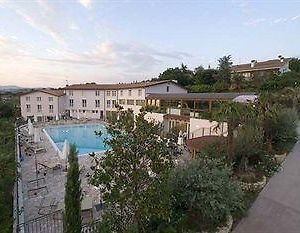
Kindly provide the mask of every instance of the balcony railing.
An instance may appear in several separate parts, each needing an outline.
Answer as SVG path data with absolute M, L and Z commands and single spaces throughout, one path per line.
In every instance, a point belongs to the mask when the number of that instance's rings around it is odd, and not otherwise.
M 168 107 L 154 107 L 150 109 L 152 110 L 151 111 L 156 113 L 169 114 L 182 116 L 186 116 L 195 118 L 204 119 L 210 119 L 211 117 L 211 113 L 207 110 L 202 110 L 196 109 L 198 110 L 188 108 L 184 108 Z

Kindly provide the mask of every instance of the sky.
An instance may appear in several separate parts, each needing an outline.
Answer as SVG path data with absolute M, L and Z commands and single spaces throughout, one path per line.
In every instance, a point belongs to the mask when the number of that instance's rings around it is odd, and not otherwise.
M 91 82 L 104 83 L 113 83 L 139 81 L 156 77 L 168 67 L 175 67 L 184 62 L 191 70 L 200 65 L 205 67 L 217 65 L 217 58 L 231 54 L 234 63 L 247 63 L 254 58 L 258 61 L 277 58 L 279 54 L 288 57 L 300 57 L 300 0 L 258 0 L 254 1 L 242 0 L 214 0 L 208 1 L 176 0 L 125 0 L 121 1 L 87 0 L 22 0 L 0 0 L 0 85 L 17 85 L 23 87 L 61 87 L 67 84 Z

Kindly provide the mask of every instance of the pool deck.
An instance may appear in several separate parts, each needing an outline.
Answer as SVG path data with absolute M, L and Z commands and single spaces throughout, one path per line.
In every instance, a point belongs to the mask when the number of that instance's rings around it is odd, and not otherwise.
M 37 145 L 39 147 L 43 147 L 47 151 L 35 154 L 27 155 L 26 156 L 23 145 L 21 148 L 22 159 L 21 166 L 21 177 L 23 185 L 24 218 L 26 222 L 33 219 L 41 217 L 55 211 L 63 210 L 64 206 L 64 200 L 66 176 L 67 172 L 62 169 L 51 169 L 57 165 L 61 165 L 64 169 L 66 163 L 58 154 L 58 153 L 51 143 L 46 135 L 42 130 L 45 125 L 41 124 L 35 126 L 38 128 L 41 140 Z M 79 163 L 81 171 L 81 184 L 82 188 L 83 202 L 92 207 L 93 217 L 95 219 L 99 218 L 99 214 L 93 207 L 101 202 L 101 196 L 98 189 L 88 183 L 88 178 L 91 173 L 90 167 L 92 162 L 91 158 L 87 155 L 79 156 Z M 56 124 L 73 124 L 77 121 L 63 121 Z M 38 168 L 39 174 L 36 173 L 36 164 L 38 164 Z M 33 181 L 39 178 L 39 182 Z M 97 121 L 89 122 L 90 123 L 97 123 Z M 81 121 L 78 121 L 78 123 L 85 123 Z

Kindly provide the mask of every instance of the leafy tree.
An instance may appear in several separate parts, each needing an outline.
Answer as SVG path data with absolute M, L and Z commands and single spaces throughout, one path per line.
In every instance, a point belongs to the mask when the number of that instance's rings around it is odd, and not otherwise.
M 194 77 L 196 84 L 213 85 L 217 80 L 217 70 L 213 69 L 200 69 L 199 67 L 197 68 L 196 68 L 194 73 Z
M 159 75 L 159 80 L 177 80 L 178 84 L 183 86 L 185 87 L 190 85 L 193 84 L 193 72 L 190 70 L 188 70 L 186 65 L 182 64 L 181 63 L 181 67 L 169 68 Z
M 7 118 L 13 117 L 14 115 L 14 108 L 11 103 L 1 103 L 0 101 L 0 117 Z
M 238 185 L 231 180 L 231 170 L 218 160 L 214 159 L 195 159 L 197 160 L 192 160 L 185 166 L 177 167 L 171 179 L 170 184 L 172 188 L 173 200 L 173 213 L 171 221 L 176 227 L 178 232 L 194 232 L 213 231 L 219 226 L 225 223 L 229 215 L 232 215 L 244 211 L 244 201 L 243 194 Z
M 290 70 L 295 72 L 300 73 L 300 59 L 298 58 L 292 58 L 289 62 L 289 68 Z
M 268 79 L 261 87 L 261 90 L 264 91 L 277 91 L 287 87 L 299 88 L 300 86 L 300 73 L 298 73 L 294 71 L 290 71 L 285 73 L 276 75 L 272 78 Z
M 243 75 L 235 73 L 231 78 L 231 87 L 239 92 L 241 91 L 244 81 L 244 79 Z
M 232 63 L 231 59 L 232 59 L 231 55 L 227 55 L 229 56 L 224 56 L 218 59 L 219 64 L 218 65 L 218 72 L 219 80 L 226 83 L 230 83 L 231 73 L 231 67 L 233 63 Z
M 13 207 L 13 191 L 14 183 L 16 175 L 15 150 L 15 137 L 14 125 L 12 119 L 6 119 L 0 118 L 0 179 L 0 220 L 1 232 L 6 233 L 12 232 L 13 220 L 13 215 L 12 211 Z
M 107 132 L 112 136 L 105 143 L 112 149 L 105 152 L 105 156 L 101 158 L 94 157 L 95 164 L 92 168 L 94 173 L 91 179 L 92 184 L 99 187 L 104 195 L 104 200 L 109 207 L 110 222 L 112 226 L 113 231 L 122 232 L 135 232 L 133 228 L 140 232 L 145 232 L 145 227 L 151 218 L 168 219 L 170 212 L 169 187 L 164 183 L 167 181 L 169 172 L 173 167 L 172 153 L 171 148 L 168 144 L 166 139 L 160 137 L 161 130 L 159 125 L 153 122 L 149 122 L 144 119 L 145 113 L 141 113 L 134 118 L 132 111 L 118 111 L 119 121 L 111 122 L 107 128 Z
M 80 173 L 78 161 L 78 152 L 74 144 L 70 146 L 70 151 L 68 155 L 69 168 L 67 174 L 67 181 L 65 187 L 65 196 L 64 200 L 65 204 L 64 223 L 64 233 L 81 233 L 81 186 Z

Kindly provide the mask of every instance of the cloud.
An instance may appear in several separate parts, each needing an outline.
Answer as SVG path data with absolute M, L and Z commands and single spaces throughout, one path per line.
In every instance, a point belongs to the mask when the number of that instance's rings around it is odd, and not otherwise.
M 13 59 L 19 57 L 26 57 L 30 56 L 30 54 L 28 50 L 25 46 L 18 43 L 15 37 L 8 37 L 0 36 L 0 59 L 6 60 L 7 59 Z
M 78 0 L 79 3 L 84 7 L 88 9 L 92 8 L 91 7 L 92 1 L 90 0 Z
M 173 60 L 182 61 L 186 57 L 190 57 L 191 55 L 187 53 L 175 51 L 170 52 L 166 51 L 159 51 L 144 45 L 139 45 L 131 43 L 126 44 L 124 43 L 115 43 L 106 41 L 100 43 L 92 50 L 87 52 L 81 53 L 77 53 L 73 51 L 67 50 L 49 49 L 47 50 L 49 57 L 47 58 L 41 58 L 41 59 L 53 62 L 60 63 L 80 64 L 83 65 L 100 66 L 108 68 L 119 68 L 128 71 L 141 71 L 150 70 L 154 67 L 164 62 L 164 60 Z
M 24 11 L 19 9 L 20 10 L 16 10 L 16 13 L 24 19 L 26 23 L 27 23 L 32 27 L 42 32 L 51 36 L 56 42 L 60 43 L 64 43 L 64 39 L 61 33 L 55 25 L 55 24 L 48 20 L 44 18 L 39 18 L 34 16 L 34 14 L 30 14 Z
M 278 18 L 274 20 L 273 19 L 273 23 L 278 24 L 276 23 L 280 23 L 288 21 L 288 19 L 286 18 Z
M 251 8 L 249 0 L 232 0 L 232 2 L 231 0 L 232 4 L 236 5 L 242 12 L 246 14 L 250 14 L 252 12 L 252 8 Z
M 74 23 L 70 23 L 69 28 L 71 30 L 72 30 L 76 31 L 80 29 L 78 25 Z
M 266 21 L 266 19 L 264 18 L 255 18 L 257 19 L 252 19 L 244 23 L 245 25 L 250 26 L 257 26 L 257 25 L 262 23 Z
M 291 18 L 292 21 L 299 19 L 300 19 L 300 14 L 297 15 Z
M 65 24 L 65 20 L 60 20 L 64 17 L 63 13 L 65 13 L 58 8 L 56 4 L 47 0 L 36 0 L 35 2 L 31 1 L 23 2 L 25 1 L 14 1 L 0 0 L 4 4 L 0 5 L 4 8 L 14 11 L 16 15 L 23 19 L 28 25 L 37 30 L 49 36 L 54 40 L 59 43 L 65 43 L 65 40 L 63 34 L 67 29 L 67 25 Z

